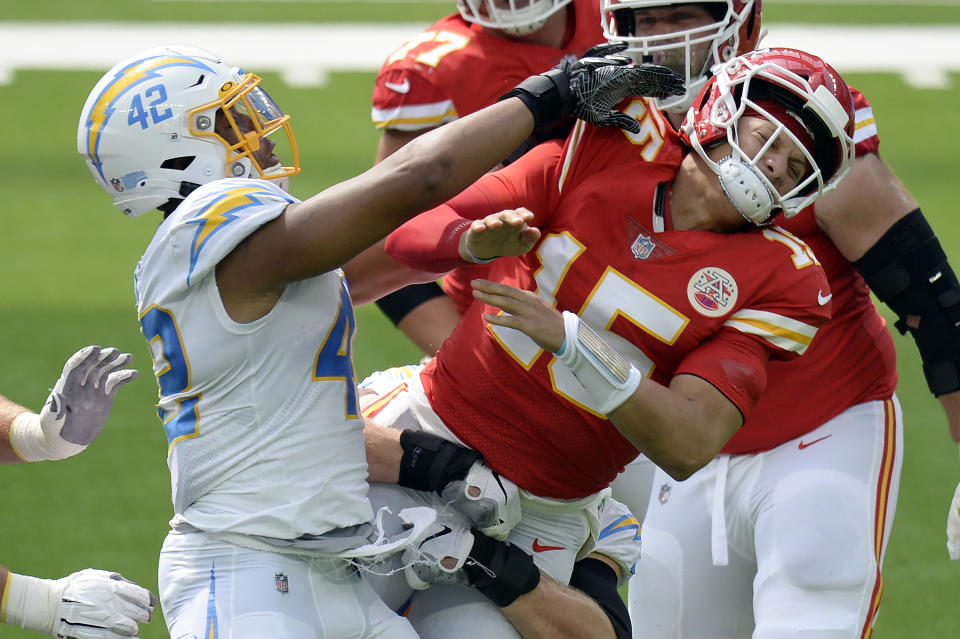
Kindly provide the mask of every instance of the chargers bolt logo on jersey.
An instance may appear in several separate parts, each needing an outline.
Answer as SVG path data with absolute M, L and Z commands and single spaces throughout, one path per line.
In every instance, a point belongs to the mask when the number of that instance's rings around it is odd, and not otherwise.
M 736 303 L 738 294 L 738 287 L 733 277 L 726 271 L 718 267 L 707 267 L 697 271 L 688 282 L 687 291 L 688 300 L 694 309 L 701 314 L 708 317 L 719 317 L 730 311 Z

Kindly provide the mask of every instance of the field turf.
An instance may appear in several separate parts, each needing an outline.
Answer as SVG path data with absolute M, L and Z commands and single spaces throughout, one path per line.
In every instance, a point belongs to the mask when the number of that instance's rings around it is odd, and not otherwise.
M 99 73 L 36 70 L 17 73 L 10 84 L 0 87 L 0 122 L 4 122 L 0 193 L 0 393 L 38 410 L 67 356 L 86 343 L 111 344 L 132 352 L 141 378 L 121 392 L 104 434 L 82 455 L 62 462 L 0 467 L 0 561 L 15 571 L 53 579 L 89 566 L 115 570 L 155 591 L 157 554 L 172 512 L 164 453 L 167 444 L 155 411 L 157 388 L 151 372 L 149 354 L 137 327 L 131 273 L 160 216 L 125 220 L 93 183 L 75 148 L 76 119 Z M 948 562 L 943 539 L 946 513 L 960 470 L 939 403 L 927 393 L 912 340 L 895 335 L 900 361 L 900 396 L 906 421 L 904 467 L 896 522 L 886 557 L 884 598 L 874 638 L 955 637 L 960 627 L 960 564 Z M 948 89 L 913 90 L 895 73 L 848 75 L 848 79 L 871 99 L 880 127 L 882 155 L 922 205 L 957 269 L 960 265 L 960 222 L 956 218 L 960 90 L 955 74 Z M 450 3 L 104 1 L 51 0 L 38 3 L 5 3 L 0 21 L 213 21 L 225 15 L 233 22 L 423 22 L 453 10 Z M 373 73 L 335 73 L 324 88 L 292 89 L 268 73 L 265 84 L 287 112 L 292 113 L 305 172 L 294 181 L 292 192 L 302 198 L 361 171 L 372 163 L 377 136 L 368 119 Z M 960 4 L 879 5 L 779 2 L 766 2 L 767 22 L 855 24 L 864 12 L 877 24 L 960 24 Z M 414 360 L 418 354 L 372 306 L 359 309 L 356 367 L 361 376 L 382 367 Z M 166 637 L 161 618 L 141 630 L 144 639 Z M 37 635 L 0 625 L 2 639 Z

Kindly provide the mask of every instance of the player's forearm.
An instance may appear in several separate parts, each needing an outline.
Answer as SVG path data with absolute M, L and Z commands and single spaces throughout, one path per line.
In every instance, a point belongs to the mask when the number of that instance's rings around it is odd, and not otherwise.
M 512 98 L 497 103 L 416 138 L 381 163 L 388 170 L 396 171 L 404 183 L 419 185 L 420 189 L 406 189 L 398 196 L 409 201 L 411 208 L 424 210 L 450 199 L 507 156 L 533 131 L 534 116 L 519 99 Z
M 0 565 L 0 603 L 4 600 L 3 596 L 6 590 L 6 587 L 9 574 L 9 570 L 5 565 Z
M 742 418 L 738 410 L 711 385 L 701 379 L 688 375 L 681 375 L 674 379 L 669 388 L 647 379 L 640 383 L 636 390 L 625 402 L 607 415 L 611 421 L 629 441 L 669 475 L 678 480 L 685 479 L 708 463 L 742 424 Z
M 441 345 L 457 325 L 461 317 L 452 301 L 446 296 L 433 298 L 417 306 L 403 317 L 396 326 L 428 356 L 435 356 Z
M 432 281 L 437 279 L 438 275 L 405 267 L 386 254 L 383 240 L 366 249 L 343 266 L 352 301 L 355 306 L 361 306 L 379 299 L 408 285 Z
M 0 395 L 0 464 L 5 464 L 22 463 L 24 460 L 15 453 L 10 441 L 10 428 L 15 418 L 19 415 L 30 410 Z
M 404 267 L 431 273 L 445 273 L 466 264 L 459 254 L 459 239 L 473 221 L 460 216 L 457 211 L 448 204 L 442 204 L 423 213 L 405 223 L 387 237 L 384 244 L 386 254 Z
M 524 639 L 582 639 L 586 637 L 593 639 L 616 639 L 612 624 L 599 606 L 587 596 L 572 588 L 564 586 L 542 574 L 540 583 L 533 591 L 521 596 L 509 606 L 501 609 L 503 613 Z
M 372 421 L 367 420 L 364 429 L 365 444 L 368 469 L 368 478 L 370 482 L 398 483 L 400 468 L 403 452 L 400 442 L 400 431 L 382 426 Z

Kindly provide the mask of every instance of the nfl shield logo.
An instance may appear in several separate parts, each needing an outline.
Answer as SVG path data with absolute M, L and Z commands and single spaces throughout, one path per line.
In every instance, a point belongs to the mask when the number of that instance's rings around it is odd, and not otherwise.
M 275 582 L 275 587 L 278 592 L 286 594 L 289 590 L 288 578 L 285 574 L 281 573 L 274 574 Z
M 640 233 L 631 246 L 631 251 L 636 259 L 645 260 L 651 255 L 656 246 L 650 237 Z
M 668 500 L 670 495 L 671 487 L 669 484 L 665 483 L 661 486 L 658 497 L 659 504 L 665 504 Z
M 123 192 L 125 189 L 121 182 L 118 178 L 111 178 L 110 182 L 116 192 Z

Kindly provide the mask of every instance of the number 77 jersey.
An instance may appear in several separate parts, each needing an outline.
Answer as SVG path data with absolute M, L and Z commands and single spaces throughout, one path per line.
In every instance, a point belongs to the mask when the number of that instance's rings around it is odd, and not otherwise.
M 533 291 L 560 309 L 575 312 L 648 377 L 666 386 L 677 373 L 696 375 L 718 388 L 746 417 L 765 386 L 765 364 L 772 359 L 789 359 L 804 353 L 830 312 L 830 292 L 822 269 L 807 245 L 783 229 L 748 227 L 734 234 L 672 229 L 669 204 L 671 184 L 685 152 L 673 135 L 653 122 L 645 139 L 628 138 L 621 130 L 577 125 L 565 148 L 543 144 L 503 170 L 487 176 L 445 206 L 424 215 L 450 216 L 473 218 L 523 205 L 532 211 L 543 235 L 533 250 L 522 257 L 492 262 L 488 278 Z M 581 497 L 603 489 L 637 452 L 595 408 L 570 370 L 520 332 L 484 323 L 482 313 L 499 311 L 474 301 L 458 327 L 422 375 L 424 388 L 435 412 L 460 439 L 481 451 L 491 467 L 537 495 L 566 499 Z M 392 235 L 388 245 L 395 257 L 410 264 L 414 253 L 399 255 L 401 234 L 416 238 L 430 219 L 421 217 Z
M 403 44 L 388 57 L 378 74 L 373 92 L 371 116 L 376 128 L 412 131 L 429 129 L 465 116 L 489 105 L 530 75 L 541 73 L 555 66 L 566 56 L 579 57 L 590 47 L 605 40 L 599 23 L 599 0 L 574 0 L 572 8 L 576 16 L 562 49 L 492 35 L 482 26 L 466 22 L 458 13 L 443 18 Z

